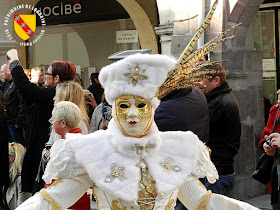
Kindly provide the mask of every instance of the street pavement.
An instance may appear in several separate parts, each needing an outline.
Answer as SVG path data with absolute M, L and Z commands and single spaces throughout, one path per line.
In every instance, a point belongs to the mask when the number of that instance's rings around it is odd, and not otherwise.
M 268 194 L 264 194 L 266 195 L 263 195 L 256 197 L 250 199 L 246 201 L 248 203 L 252 205 L 261 209 L 262 210 L 272 210 L 272 205 L 271 207 L 270 200 L 271 196 Z
M 244 201 L 256 207 L 261 209 L 262 210 L 272 210 L 272 208 L 270 204 L 270 195 L 268 194 L 264 194 L 266 195 L 263 195 L 249 199 L 250 200 Z M 91 210 L 97 210 L 97 206 L 95 202 L 91 201 Z

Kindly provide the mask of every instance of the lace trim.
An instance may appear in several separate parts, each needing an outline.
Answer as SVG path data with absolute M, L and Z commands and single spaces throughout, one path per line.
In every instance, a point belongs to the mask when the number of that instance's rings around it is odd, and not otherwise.
M 206 206 L 208 204 L 210 195 L 212 194 L 211 190 L 208 190 L 201 200 L 196 209 L 197 210 L 202 210 L 204 206 Z
M 48 189 L 52 187 L 57 185 L 58 184 L 63 182 L 62 179 L 58 178 L 60 179 L 58 179 L 51 184 L 51 185 L 47 187 Z
M 100 206 L 98 198 L 94 190 L 94 188 L 97 186 L 94 185 L 90 188 L 92 188 L 92 190 L 94 197 L 96 201 L 97 207 L 97 209 L 100 209 Z
M 43 178 L 48 185 L 52 180 L 53 179 L 74 177 L 85 173 L 85 169 L 79 164 L 76 162 L 75 155 L 70 145 L 68 144 L 67 144 L 66 140 L 57 140 L 52 147 L 50 155 L 52 157 L 47 165 Z
M 41 189 L 43 190 L 40 190 L 41 196 L 48 202 L 52 205 L 52 210 L 62 210 L 62 209 L 58 203 L 53 199 L 45 189 Z
M 194 170 L 193 170 L 192 174 L 199 178 L 202 178 L 206 176 L 209 182 L 212 183 L 216 182 L 216 181 L 218 178 L 218 173 L 215 166 L 214 165 L 211 161 L 210 159 L 209 152 L 206 147 L 202 142 L 199 142 L 198 145 L 199 149 L 198 160 Z
M 121 203 L 117 200 L 112 200 L 111 205 L 111 209 L 114 210 L 126 210 L 126 207 L 122 207 Z
M 171 199 L 167 206 L 166 206 L 165 210 L 174 210 L 174 208 L 176 203 L 174 199 Z

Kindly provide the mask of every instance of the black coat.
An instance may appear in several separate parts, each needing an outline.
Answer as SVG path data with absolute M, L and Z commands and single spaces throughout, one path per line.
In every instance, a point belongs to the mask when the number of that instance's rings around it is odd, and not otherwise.
M 27 129 L 27 135 L 26 139 L 27 143 L 27 149 L 26 153 L 24 157 L 21 176 L 22 176 L 22 186 L 24 192 L 32 192 L 33 184 L 36 177 L 41 157 L 42 151 L 45 145 L 49 138 L 49 129 L 51 125 L 48 120 L 51 118 L 51 114 L 53 107 L 53 99 L 55 95 L 55 88 L 49 88 L 41 87 L 37 86 L 29 81 L 23 70 L 22 66 L 17 66 L 13 69 L 11 71 L 15 84 L 22 94 L 23 99 L 26 101 L 27 105 L 32 108 L 29 125 Z
M 104 90 L 101 86 L 101 84 L 94 83 L 88 87 L 88 89 L 93 95 L 97 104 L 97 105 L 101 103 L 101 101 Z
M 223 84 L 216 88 L 206 95 L 207 100 L 208 104 L 209 116 L 210 123 L 209 124 L 209 141 L 207 145 L 212 151 L 211 155 L 211 159 L 218 171 L 220 175 L 225 175 L 234 173 L 234 158 L 238 152 L 240 144 L 241 128 L 240 115 L 239 106 L 237 101 L 232 91 L 229 87 L 227 83 L 223 83 Z
M 175 90 L 171 92 L 161 99 L 161 104 L 156 110 L 155 117 L 155 121 L 160 131 L 191 131 L 198 135 L 199 139 L 205 142 L 209 141 L 208 140 L 209 125 L 208 116 L 208 108 L 206 99 L 204 95 L 200 90 L 192 88 L 184 89 Z
M 23 128 L 25 124 L 26 112 L 26 108 L 25 104 L 22 99 L 22 97 L 15 84 L 13 79 L 9 80 L 11 81 L 6 81 L 0 85 L 0 90 L 3 92 L 5 100 L 5 104 L 4 105 L 6 109 L 7 119 L 8 124 L 15 124 Z
M 0 102 L 0 158 L 1 156 L 0 163 L 1 172 L 0 175 L 0 186 L 7 186 L 9 185 L 9 164 L 8 151 L 8 147 L 9 133 L 7 125 L 6 116 L 1 100 Z

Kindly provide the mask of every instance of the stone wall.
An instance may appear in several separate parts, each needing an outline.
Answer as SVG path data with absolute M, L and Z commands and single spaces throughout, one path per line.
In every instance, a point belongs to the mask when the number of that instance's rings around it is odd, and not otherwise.
M 239 153 L 236 157 L 236 183 L 231 195 L 233 197 L 243 200 L 266 193 L 266 186 L 260 184 L 250 177 L 255 167 L 260 154 L 258 147 L 259 136 L 264 126 L 264 112 L 262 90 L 262 67 L 261 62 L 262 60 L 261 53 L 253 51 L 252 39 L 253 37 L 252 30 L 249 30 L 253 19 L 257 12 L 259 7 L 263 0 L 237 0 L 235 4 L 230 4 L 229 0 L 220 1 L 210 25 L 205 32 L 205 43 L 222 31 L 240 22 L 244 23 L 233 32 L 236 36 L 232 41 L 227 41 L 216 48 L 214 52 L 210 54 L 211 60 L 228 60 L 222 64 L 229 72 L 227 79 L 237 99 L 240 106 L 242 127 L 241 141 L 241 145 Z M 159 12 L 160 20 L 165 20 L 165 25 L 173 25 L 173 32 L 171 40 L 169 44 L 170 54 L 176 57 L 178 57 L 194 34 L 197 28 L 197 18 L 191 18 L 197 10 L 185 7 L 186 21 L 175 21 L 169 15 Z M 213 1 L 205 1 L 205 12 L 208 13 Z M 161 31 L 160 38 L 164 32 Z M 164 44 L 167 50 L 167 43 Z M 165 0 L 157 0 L 159 2 Z M 172 12 L 177 13 L 173 9 Z

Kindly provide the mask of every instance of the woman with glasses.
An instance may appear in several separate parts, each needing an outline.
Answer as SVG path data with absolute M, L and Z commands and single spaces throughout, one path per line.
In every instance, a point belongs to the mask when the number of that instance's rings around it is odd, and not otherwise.
M 27 143 L 26 147 L 27 149 L 23 162 L 22 171 L 22 185 L 25 192 L 35 192 L 41 188 L 41 186 L 34 186 L 34 181 L 35 181 L 42 154 L 45 144 L 49 139 L 49 129 L 50 125 L 48 121 L 50 119 L 54 104 L 53 101 L 56 91 L 55 87 L 60 83 L 71 80 L 74 78 L 76 71 L 75 65 L 71 62 L 59 61 L 54 61 L 50 66 L 45 75 L 45 87 L 40 87 L 30 82 L 24 72 L 19 60 L 17 50 L 12 49 L 7 52 L 6 59 L 15 84 L 21 93 L 23 98 L 30 108 L 31 117 L 30 115 L 30 122 L 27 129 L 26 141 Z
M 54 108 L 52 112 L 52 117 L 50 118 L 50 122 L 52 125 L 52 127 L 55 132 L 56 133 L 61 136 L 61 140 L 57 140 L 59 141 L 63 141 L 64 140 L 67 133 L 82 133 L 82 129 L 78 126 L 81 124 L 82 118 L 82 113 L 78 106 L 75 104 L 69 101 L 61 101 L 55 103 Z M 86 192 L 75 204 L 70 207 L 69 208 L 69 209 L 76 210 L 90 210 L 90 199 Z M 52 153 L 48 155 L 48 159 L 49 161 L 50 156 L 55 156 L 58 154 Z M 51 184 L 46 185 L 45 187 L 49 187 L 55 181 L 57 180 L 53 179 Z

